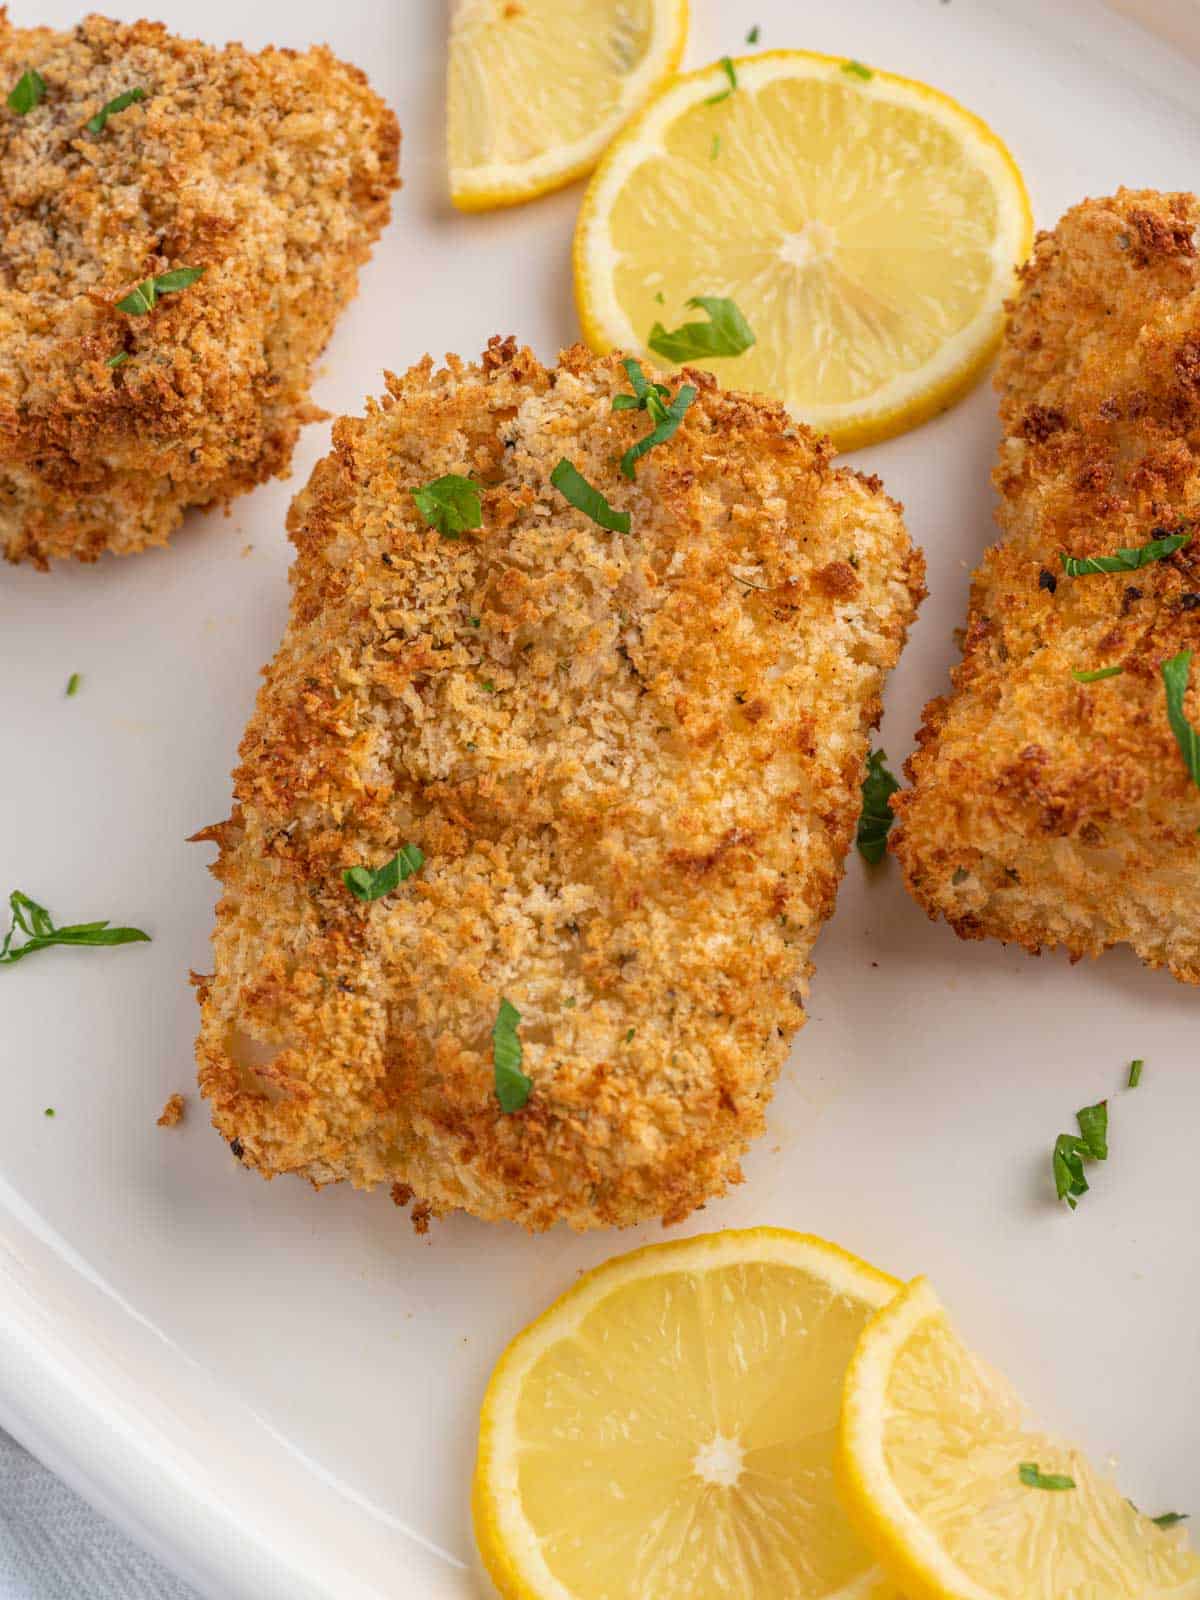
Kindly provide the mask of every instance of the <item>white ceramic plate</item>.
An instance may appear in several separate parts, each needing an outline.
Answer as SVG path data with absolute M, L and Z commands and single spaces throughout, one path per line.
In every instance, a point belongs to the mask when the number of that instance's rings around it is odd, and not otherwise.
M 235 745 L 286 614 L 285 505 L 326 445 L 326 428 L 306 432 L 291 484 L 265 486 L 223 516 L 194 517 L 170 550 L 78 570 L 0 574 L 0 891 L 21 886 L 66 920 L 106 916 L 147 926 L 154 944 L 106 953 L 51 952 L 0 973 L 0 1421 L 210 1595 L 225 1600 L 455 1600 L 478 1594 L 467 1499 L 478 1402 L 490 1365 L 507 1338 L 583 1267 L 658 1234 L 532 1237 L 458 1218 L 419 1240 L 387 1197 L 261 1181 L 237 1167 L 194 1098 L 182 1129 L 155 1128 L 166 1095 L 191 1088 L 195 1005 L 185 975 L 209 967 L 210 851 L 184 837 L 227 813 Z M 688 1224 L 696 1229 L 769 1222 L 822 1232 L 899 1274 L 927 1270 L 981 1349 L 1008 1369 L 1044 1417 L 1120 1463 L 1127 1491 L 1144 1507 L 1200 1512 L 1200 1289 L 1195 1034 L 1200 995 L 1118 953 L 1084 966 L 959 942 L 907 900 L 894 867 L 869 874 L 851 859 L 836 918 L 819 945 L 811 1012 L 740 1190 Z M 1188 0 L 1152 0 L 1171 46 L 1093 0 L 736 0 L 696 0 L 690 63 L 737 51 L 755 21 L 764 47 L 801 46 L 848 54 L 936 83 L 981 113 L 1009 142 L 1028 176 L 1039 223 L 1119 184 L 1195 188 L 1200 167 L 1200 72 L 1183 51 L 1196 30 Z M 396 215 L 330 348 L 315 399 L 346 411 L 427 350 L 477 353 L 491 333 L 515 331 L 546 357 L 576 335 L 567 254 L 580 189 L 494 217 L 458 218 L 444 200 L 442 147 L 444 10 L 435 0 L 259 0 L 158 0 L 158 13 L 176 31 L 302 46 L 320 38 L 365 68 L 398 109 L 406 138 Z M 934 425 L 862 456 L 900 498 L 929 561 L 931 597 L 889 694 L 883 742 L 896 763 L 908 753 L 922 702 L 943 685 L 972 567 L 988 539 L 995 408 L 986 387 Z M 1142 1088 L 1113 1098 L 1111 1159 L 1075 1216 L 1047 1200 L 1048 1149 L 1079 1106 L 1117 1090 L 1133 1055 L 1147 1059 Z M 72 24 L 76 0 L 15 0 L 15 21 Z M 78 698 L 62 698 L 69 672 L 84 675 Z

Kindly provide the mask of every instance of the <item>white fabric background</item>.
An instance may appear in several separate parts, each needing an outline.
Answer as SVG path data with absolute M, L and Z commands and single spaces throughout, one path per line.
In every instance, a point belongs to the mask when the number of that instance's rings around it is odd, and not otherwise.
M 0 1432 L 0 1600 L 197 1600 L 194 1592 L 139 1549 L 8 1437 Z

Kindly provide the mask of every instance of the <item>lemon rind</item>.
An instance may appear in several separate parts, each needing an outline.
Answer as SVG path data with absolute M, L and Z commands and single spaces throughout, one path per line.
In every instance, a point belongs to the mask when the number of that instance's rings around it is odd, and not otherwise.
M 917 372 L 898 377 L 867 405 L 859 403 L 789 409 L 802 421 L 829 435 L 840 449 L 853 450 L 909 430 L 950 407 L 975 385 L 996 352 L 1006 321 L 1005 302 L 1015 286 L 1015 268 L 1028 257 L 1034 240 L 1032 211 L 1022 175 L 1006 145 L 980 117 L 943 92 L 919 81 L 875 69 L 870 80 L 858 80 L 861 92 L 921 108 L 960 134 L 965 123 L 977 135 L 972 148 L 987 164 L 992 192 L 1004 202 L 994 252 L 993 286 L 985 309 Z M 686 110 L 727 85 L 720 63 L 675 78 L 628 123 L 598 166 L 585 193 L 572 247 L 577 308 L 585 343 L 599 355 L 620 348 L 645 354 L 645 346 L 613 292 L 616 252 L 607 223 L 615 196 L 662 129 Z M 779 77 L 797 77 L 797 66 L 805 66 L 805 76 L 841 81 L 847 59 L 808 51 L 778 50 L 735 59 L 739 88 L 753 91 Z M 588 261 L 599 262 L 598 271 L 589 271 Z
M 911 1510 L 895 1484 L 884 1458 L 882 1430 L 875 1421 L 886 1414 L 889 1379 L 899 1352 L 926 1323 L 947 1320 L 944 1308 L 926 1278 L 913 1280 L 865 1326 L 844 1381 L 844 1399 L 835 1464 L 843 1509 L 860 1538 L 890 1579 L 911 1600 L 999 1600 L 996 1591 L 979 1585 L 955 1562 L 929 1527 Z M 1157 1590 L 1145 1600 L 1198 1600 L 1200 1580 L 1189 1580 L 1168 1590 Z
M 593 171 L 607 147 L 645 103 L 675 75 L 687 44 L 689 21 L 689 0 L 659 0 L 655 16 L 655 31 L 642 62 L 626 81 L 620 107 L 589 135 L 522 163 L 493 162 L 473 167 L 449 165 L 450 198 L 455 208 L 466 213 L 515 206 L 566 186 Z M 453 130 L 448 128 L 447 147 L 453 148 Z
M 514 1455 L 516 1405 L 525 1373 L 551 1344 L 570 1335 L 573 1328 L 609 1294 L 639 1278 L 659 1275 L 662 1263 L 670 1261 L 672 1270 L 710 1271 L 752 1260 L 777 1262 L 808 1271 L 827 1282 L 834 1291 L 882 1307 L 902 1288 L 900 1282 L 837 1246 L 815 1236 L 778 1228 L 761 1227 L 701 1235 L 649 1245 L 594 1268 L 564 1293 L 510 1342 L 492 1373 L 481 1410 L 478 1454 L 472 1493 L 472 1510 L 478 1549 L 487 1572 L 505 1600 L 576 1600 L 546 1566 L 520 1508 L 515 1476 L 505 1468 Z M 894 1591 L 879 1572 L 870 1571 L 827 1600 L 894 1600 Z

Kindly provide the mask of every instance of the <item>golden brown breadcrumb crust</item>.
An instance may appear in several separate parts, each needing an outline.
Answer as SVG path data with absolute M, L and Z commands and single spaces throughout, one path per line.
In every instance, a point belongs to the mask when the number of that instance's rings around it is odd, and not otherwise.
M 963 658 L 949 696 L 931 701 L 909 770 L 914 787 L 894 801 L 899 821 L 891 842 L 917 900 L 968 938 L 992 936 L 1037 950 L 1062 943 L 1075 959 L 1127 941 L 1145 961 L 1189 982 L 1200 982 L 1200 801 L 1168 723 L 1161 664 L 1181 650 L 1200 648 L 1200 539 L 1135 572 L 1071 578 L 1059 555 L 1099 556 L 1175 532 L 1193 533 L 1200 510 L 1200 267 L 1194 237 L 1200 209 L 1193 195 L 1122 191 L 1110 199 L 1084 201 L 1038 239 L 1013 314 L 997 376 L 1005 435 L 994 476 L 1004 540 L 989 550 L 974 579 Z M 1087 685 L 1071 675 L 1113 664 L 1123 675 Z M 1194 724 L 1200 722 L 1200 661 L 1185 706 Z
M 167 1099 L 157 1120 L 157 1126 L 161 1127 L 170 1128 L 177 1126 L 183 1121 L 186 1109 L 186 1097 L 181 1093 L 174 1093 Z
M 389 216 L 400 142 L 396 120 L 359 72 L 320 47 L 309 51 L 221 49 L 174 37 L 150 21 L 124 25 L 91 15 L 69 33 L 13 27 L 0 6 L 0 83 L 5 93 L 28 68 L 45 79 L 46 97 L 24 116 L 0 104 L 0 548 L 10 561 L 94 560 L 105 550 L 124 554 L 166 541 L 188 507 L 224 502 L 288 467 L 300 424 L 320 414 L 306 402 L 312 365 L 356 288 L 357 271 Z M 142 280 L 179 267 L 204 267 L 203 279 L 139 317 L 118 311 L 115 304 Z M 85 123 L 116 97 L 138 87 L 148 95 L 91 133 Z
M 645 412 L 612 409 L 629 384 L 619 360 L 572 348 L 549 370 L 512 340 L 492 341 L 480 364 L 417 365 L 360 419 L 344 419 L 288 521 L 296 548 L 290 623 L 241 747 L 233 818 L 205 832 L 220 848 L 215 977 L 201 986 L 200 1082 L 218 1128 L 248 1167 L 364 1186 L 387 1182 L 418 1219 L 457 1208 L 538 1228 L 677 1220 L 739 1178 L 738 1158 L 761 1127 L 774 1080 L 802 1018 L 811 947 L 833 901 L 857 817 L 867 735 L 922 590 L 923 567 L 894 504 L 869 480 L 831 467 L 832 448 L 770 402 L 720 390 L 708 374 L 687 373 L 700 392 L 674 439 L 644 456 L 633 484 L 618 473 L 619 456 L 652 426 Z M 484 487 L 482 529 L 450 540 L 422 522 L 409 490 L 446 473 L 474 474 Z M 503 1115 L 494 1092 L 491 1032 L 502 996 L 517 1006 L 532 1095 L 524 1111 Z M 549 474 L 564 456 L 633 520 L 629 536 L 605 532 L 552 488 Z M 342 885 L 345 868 L 381 865 L 408 842 L 425 852 L 425 868 L 384 899 L 360 905 Z

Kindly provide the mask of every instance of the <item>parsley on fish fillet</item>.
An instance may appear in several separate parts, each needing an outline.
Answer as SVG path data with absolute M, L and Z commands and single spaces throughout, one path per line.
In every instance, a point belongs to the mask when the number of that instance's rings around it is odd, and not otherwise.
M 736 1179 L 804 1010 L 813 942 L 833 903 L 858 818 L 868 734 L 921 591 L 922 563 L 879 482 L 833 467 L 830 447 L 770 401 L 720 390 L 706 373 L 687 372 L 692 398 L 673 429 L 623 475 L 621 457 L 652 427 L 620 360 L 570 349 L 549 369 L 512 341 L 493 340 L 479 364 L 417 365 L 361 417 L 336 423 L 333 448 L 292 507 L 292 616 L 244 737 L 231 818 L 205 834 L 219 845 L 215 975 L 204 984 L 199 1078 L 218 1129 L 259 1173 L 399 1186 L 426 1216 L 458 1209 L 539 1229 L 561 1220 L 579 1228 L 681 1218 Z M 455 539 L 428 522 L 408 488 L 451 475 L 479 486 L 479 525 Z M 384 893 L 355 896 L 403 851 L 419 852 L 419 871 L 390 874 Z M 628 532 L 610 529 L 578 481 L 629 516 Z
M 897 799 L 893 847 L 916 899 L 966 938 L 993 937 L 1037 951 L 1061 944 L 1074 959 L 1122 942 L 1184 982 L 1200 982 L 1200 670 L 1190 669 L 1200 641 L 1200 205 L 1192 195 L 1122 190 L 1111 198 L 1085 201 L 1039 238 L 1012 315 L 997 373 L 1004 438 L 995 472 L 1002 540 L 988 551 L 974 579 L 963 656 L 950 694 L 930 703 L 910 771 L 913 786 Z
M 287 469 L 301 425 L 317 414 L 308 399 L 312 367 L 357 287 L 357 273 L 389 215 L 400 137 L 394 116 L 360 73 L 320 46 L 306 51 L 223 49 L 172 36 L 157 22 L 119 23 L 91 14 L 68 31 L 15 27 L 0 5 L 0 85 L 14 84 L 0 125 L 0 555 L 43 568 L 59 558 L 86 561 L 166 543 L 189 507 L 223 503 Z

